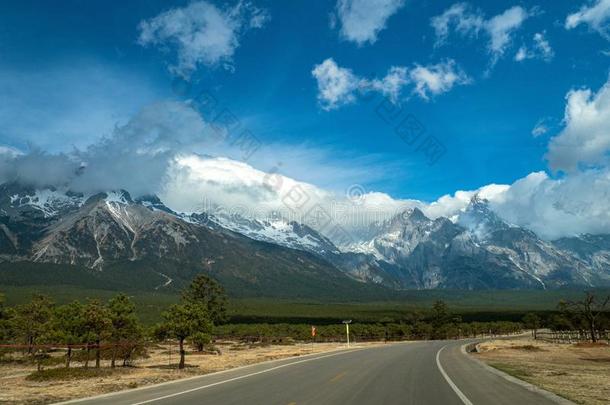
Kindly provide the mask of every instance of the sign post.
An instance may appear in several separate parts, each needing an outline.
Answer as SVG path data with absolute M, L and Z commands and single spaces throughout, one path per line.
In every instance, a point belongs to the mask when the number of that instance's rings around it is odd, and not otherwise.
M 349 328 L 349 324 L 353 321 L 351 320 L 344 320 L 342 323 L 346 325 L 346 334 L 347 348 L 351 347 L 350 346 Z
M 311 340 L 312 345 L 311 349 L 313 353 L 314 344 L 316 333 L 316 328 L 315 326 L 311 326 L 311 330 L 312 342 Z

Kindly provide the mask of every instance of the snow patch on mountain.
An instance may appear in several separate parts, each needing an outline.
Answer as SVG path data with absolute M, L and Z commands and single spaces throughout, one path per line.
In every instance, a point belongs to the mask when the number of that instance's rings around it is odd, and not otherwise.
M 36 190 L 31 194 L 15 194 L 10 197 L 10 203 L 13 208 L 29 206 L 42 212 L 45 218 L 53 217 L 59 214 L 62 210 L 67 209 L 76 208 L 82 206 L 87 199 L 82 195 L 72 194 L 56 190 L 45 189 Z

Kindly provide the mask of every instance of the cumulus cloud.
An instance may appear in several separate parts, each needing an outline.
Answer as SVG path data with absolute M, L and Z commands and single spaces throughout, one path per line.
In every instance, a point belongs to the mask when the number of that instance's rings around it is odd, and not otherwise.
M 404 5 L 404 0 L 338 0 L 336 7 L 336 17 L 341 23 L 340 33 L 342 38 L 354 42 L 360 46 L 368 43 L 372 44 L 376 42 L 379 32 L 386 28 L 386 21 Z
M 426 66 L 417 65 L 410 72 L 410 80 L 415 84 L 414 92 L 424 99 L 428 99 L 430 95 L 436 95 L 450 91 L 454 86 L 468 84 L 471 80 L 456 64 L 453 60 L 448 60 L 434 65 Z
M 317 81 L 318 91 L 318 99 L 323 109 L 328 110 L 335 109 L 343 105 L 353 103 L 356 99 L 356 91 L 358 90 L 360 79 L 349 69 L 340 67 L 332 58 L 328 58 L 320 64 L 313 67 L 312 74 Z
M 451 195 L 445 195 L 432 202 L 407 199 L 396 199 L 386 194 L 362 189 L 355 199 L 350 193 L 332 192 L 309 183 L 296 180 L 278 173 L 268 173 L 255 169 L 247 164 L 222 158 L 210 158 L 193 155 L 184 155 L 175 159 L 172 164 L 161 197 L 168 205 L 177 210 L 187 212 L 205 210 L 212 212 L 234 213 L 261 219 L 282 218 L 308 224 L 324 233 L 331 230 L 330 223 L 338 225 L 350 233 L 352 238 L 365 237 L 371 224 L 390 218 L 406 209 L 416 207 L 420 209 L 430 218 L 447 217 L 455 221 L 475 195 L 489 201 L 491 208 L 508 223 L 526 228 L 549 240 L 586 233 L 610 233 L 610 211 L 608 205 L 610 190 L 610 172 L 606 170 L 593 170 L 581 172 L 561 179 L 553 179 L 543 172 L 534 172 L 510 185 L 492 184 L 473 190 L 458 191 Z M 330 222 L 321 224 L 311 221 L 310 214 L 314 208 L 321 209 Z
M 332 58 L 328 58 L 320 64 L 315 66 L 311 73 L 317 82 L 318 94 L 318 101 L 323 109 L 329 111 L 357 101 L 358 97 L 371 92 L 378 92 L 393 102 L 398 104 L 403 89 L 409 85 L 413 85 L 413 93 L 427 100 L 432 95 L 437 95 L 449 91 L 455 86 L 470 83 L 470 79 L 457 65 L 454 60 L 447 60 L 434 65 L 422 66 L 416 63 L 410 71 L 407 67 L 395 66 L 390 68 L 383 78 L 364 78 L 357 75 L 347 68 L 340 67 Z
M 589 170 L 576 173 L 561 179 L 552 179 L 544 172 L 533 173 L 517 181 L 491 204 L 492 208 L 503 218 L 511 223 L 530 229 L 542 237 L 551 240 L 566 236 L 572 236 L 586 233 L 597 234 L 610 232 L 610 212 L 608 205 L 610 190 L 610 172 L 606 170 Z
M 317 207 L 329 215 L 332 223 L 341 226 L 355 236 L 365 234 L 370 224 L 390 217 L 407 208 L 418 207 L 431 218 L 442 216 L 454 219 L 468 204 L 474 195 L 489 200 L 493 210 L 506 221 L 532 230 L 544 238 L 551 239 L 583 233 L 610 233 L 610 173 L 607 162 L 610 140 L 607 129 L 610 125 L 610 83 L 595 92 L 588 89 L 573 90 L 566 96 L 566 115 L 562 132 L 550 141 L 548 156 L 551 168 L 565 170 L 567 174 L 554 178 L 543 172 L 532 173 L 510 185 L 492 184 L 473 190 L 461 190 L 432 202 L 394 198 L 384 193 L 346 186 L 346 190 L 338 190 L 322 180 L 330 172 L 342 174 L 345 185 L 360 179 L 365 181 L 371 162 L 348 161 L 361 170 L 344 171 L 341 164 L 334 166 L 324 156 L 303 148 L 286 155 L 278 145 L 269 145 L 269 152 L 257 154 L 257 166 L 220 156 L 232 156 L 231 146 L 218 141 L 218 134 L 188 102 L 164 102 L 147 106 L 125 124 L 117 126 L 112 133 L 86 148 L 59 153 L 47 153 L 34 147 L 26 153 L 7 147 L 0 147 L 0 182 L 15 181 L 34 186 L 56 186 L 89 193 L 124 188 L 135 196 L 157 192 L 170 207 L 180 211 L 196 211 L 219 208 L 264 219 L 279 210 L 285 218 L 303 222 L 318 228 L 324 233 L 331 229 L 316 223 L 310 212 Z M 288 164 L 264 171 L 259 169 L 282 155 L 286 163 L 297 161 L 298 170 Z M 386 77 L 386 91 L 391 95 L 392 82 L 404 74 L 391 69 Z M 382 91 L 384 80 L 366 79 L 370 91 Z M 308 179 L 307 173 L 318 172 Z
M 235 160 L 247 159 L 251 164 L 271 171 L 275 170 L 328 188 L 345 187 L 356 182 L 378 181 L 388 171 L 404 170 L 376 156 L 358 157 L 346 151 L 339 151 L 307 144 L 284 144 L 278 142 L 252 145 L 255 149 L 250 150 L 249 140 L 242 137 L 249 129 L 244 126 L 230 131 L 217 123 L 206 121 L 197 109 L 196 102 L 163 101 L 146 106 L 123 125 L 119 125 L 109 134 L 83 148 L 75 148 L 65 152 L 53 153 L 34 148 L 25 153 L 10 147 L 0 146 L 0 182 L 17 181 L 26 185 L 65 187 L 88 194 L 107 190 L 126 189 L 135 196 L 157 193 L 167 181 L 166 176 L 177 155 L 197 153 L 212 156 L 223 156 Z M 328 171 L 334 172 L 331 180 L 328 175 Z
M 360 89 L 366 92 L 371 90 L 379 92 L 390 99 L 394 103 L 398 102 L 401 91 L 409 82 L 407 72 L 409 71 L 404 67 L 391 67 L 383 78 L 379 79 L 375 78 L 370 80 L 364 79 L 360 81 Z
M 492 58 L 492 64 L 502 57 L 508 47 L 512 44 L 514 33 L 521 27 L 523 23 L 530 15 L 528 11 L 519 6 L 515 6 L 508 9 L 501 13 L 490 18 L 486 19 L 481 11 L 474 9 L 467 3 L 456 3 L 440 15 L 436 16 L 431 19 L 431 25 L 435 31 L 437 46 L 444 44 L 452 31 L 464 37 L 477 37 L 480 32 L 484 32 L 488 38 L 488 50 Z
M 512 40 L 512 35 L 522 24 L 528 16 L 528 12 L 519 6 L 515 6 L 493 17 L 485 23 L 485 27 L 490 36 L 490 41 L 488 47 L 494 58 L 500 58 Z
M 525 45 L 521 46 L 515 55 L 515 61 L 523 61 L 527 59 L 541 59 L 547 62 L 551 61 L 554 56 L 554 52 L 550 44 L 544 35 L 546 35 L 545 31 L 540 33 L 535 33 L 533 37 L 532 44 L 530 47 Z
M 255 7 L 249 2 L 239 1 L 235 6 L 220 8 L 207 1 L 197 1 L 181 8 L 174 8 L 164 12 L 150 19 L 141 21 L 138 27 L 139 31 L 138 43 L 143 46 L 156 46 L 162 49 L 169 47 L 174 47 L 177 55 L 177 63 L 170 66 L 170 71 L 177 75 L 188 78 L 200 65 L 213 67 L 222 63 L 230 65 L 234 53 L 239 45 L 240 38 L 247 30 L 263 27 L 269 16 L 266 11 Z
M 183 150 L 190 150 L 211 142 L 213 132 L 197 112 L 183 103 L 175 102 L 161 102 L 149 106 L 143 109 L 124 125 L 117 126 L 113 132 L 85 148 L 54 154 L 35 149 L 23 154 L 0 155 L 1 162 L 0 181 L 16 181 L 28 185 L 43 186 L 68 187 L 74 191 L 89 193 L 118 189 L 125 189 L 137 195 L 154 193 L 162 182 L 171 157 Z
M 582 24 L 588 25 L 590 29 L 595 30 L 605 38 L 610 39 L 608 20 L 610 19 L 610 0 L 599 0 L 595 1 L 590 1 L 588 5 L 586 4 L 582 6 L 580 10 L 567 16 L 565 23 L 565 28 L 569 30 L 573 29 Z
M 476 36 L 484 28 L 485 20 L 481 12 L 472 8 L 468 3 L 456 3 L 446 10 L 442 14 L 431 19 L 431 26 L 434 28 L 436 36 L 436 46 L 440 46 L 446 42 L 452 28 L 462 36 Z
M 160 195 L 163 201 L 175 210 L 186 212 L 197 212 L 203 210 L 213 213 L 237 214 L 257 219 L 281 218 L 287 221 L 295 221 L 307 224 L 324 233 L 337 226 L 356 234 L 365 230 L 374 222 L 383 220 L 398 214 L 406 208 L 417 206 L 423 207 L 423 203 L 413 200 L 397 200 L 384 193 L 367 191 L 360 187 L 353 193 L 351 188 L 341 191 L 331 191 L 310 183 L 297 180 L 277 172 L 266 172 L 258 170 L 248 164 L 224 158 L 213 158 L 189 154 L 176 157 L 170 168 L 165 185 Z M 312 214 L 317 211 L 328 220 L 321 223 Z
M 581 166 L 592 166 L 607 165 L 610 148 L 610 79 L 596 93 L 588 88 L 571 90 L 567 95 L 564 119 L 565 127 L 558 135 L 551 139 L 546 156 L 552 169 L 570 172 L 577 170 Z

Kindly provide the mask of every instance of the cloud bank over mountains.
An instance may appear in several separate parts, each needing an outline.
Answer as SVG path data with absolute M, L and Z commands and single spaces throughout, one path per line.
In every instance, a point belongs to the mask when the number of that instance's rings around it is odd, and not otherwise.
M 312 208 L 319 206 L 344 228 L 362 228 L 411 207 L 418 207 L 431 218 L 455 216 L 475 195 L 488 200 L 494 211 L 508 222 L 527 228 L 548 239 L 583 233 L 610 233 L 610 81 L 598 89 L 576 88 L 567 92 L 563 128 L 550 139 L 546 157 L 552 174 L 536 171 L 510 184 L 488 184 L 474 190 L 461 190 L 433 201 L 401 199 L 363 187 L 375 176 L 400 175 L 391 170 L 373 169 L 372 162 L 353 159 L 346 163 L 308 145 L 268 144 L 246 159 L 243 155 L 243 146 L 201 115 L 192 101 L 163 101 L 146 106 L 132 116 L 113 118 L 126 110 L 124 99 L 152 99 L 136 78 L 129 77 L 134 86 L 116 91 L 117 73 L 101 74 L 96 70 L 86 74 L 92 88 L 106 90 L 98 105 L 84 104 L 82 92 L 76 92 L 68 107 L 51 98 L 45 110 L 50 116 L 76 105 L 89 107 L 61 117 L 65 122 L 39 119 L 37 113 L 20 120 L 16 112 L 30 110 L 38 93 L 58 94 L 70 86 L 87 90 L 74 71 L 57 73 L 58 77 L 68 77 L 65 83 L 56 81 L 54 75 L 42 78 L 17 72 L 7 72 L 0 84 L 11 96 L 20 92 L 22 83 L 40 83 L 12 109 L 0 105 L 1 130 L 11 144 L 25 133 L 46 129 L 28 121 L 52 122 L 45 137 L 52 138 L 58 133 L 69 143 L 87 133 L 86 143 L 61 152 L 34 147 L 22 150 L 0 145 L 0 182 L 17 182 L 34 187 L 50 186 L 88 194 L 124 188 L 134 195 L 157 194 L 173 209 L 187 212 L 219 208 L 256 217 L 267 217 L 277 212 L 303 222 Z M 244 0 L 220 7 L 204 0 L 167 10 L 139 22 L 137 44 L 171 54 L 170 72 L 187 79 L 200 67 L 233 69 L 232 61 L 244 35 L 269 23 L 269 13 Z M 313 84 L 315 79 L 319 106 L 326 111 L 339 109 L 371 94 L 380 94 L 396 104 L 413 96 L 427 101 L 472 81 L 454 59 L 437 59 L 433 63 L 389 66 L 383 75 L 366 77 L 328 57 L 316 65 L 302 68 Z M 437 49 L 457 37 L 468 39 L 483 38 L 491 66 L 510 53 L 519 29 L 538 12 L 517 5 L 491 16 L 466 3 L 456 3 L 430 20 Z M 406 2 L 402 0 L 338 0 L 334 12 L 340 37 L 360 47 L 374 45 Z M 565 29 L 571 30 L 584 25 L 608 39 L 609 0 L 599 0 L 586 3 L 565 19 Z M 555 55 L 544 29 L 527 38 L 514 55 L 517 62 L 535 59 L 550 61 Z M 536 137 L 551 132 L 547 121 L 540 121 L 532 132 Z M 97 128 L 105 135 L 99 140 L 89 134 Z M 74 122 L 87 122 L 89 126 L 74 128 Z
M 85 149 L 55 154 L 36 149 L 25 152 L 5 147 L 0 148 L 0 182 L 15 181 L 36 187 L 51 186 L 87 193 L 120 189 L 126 189 L 135 195 L 158 194 L 171 208 L 181 211 L 196 211 L 212 207 L 220 207 L 258 217 L 266 217 L 278 210 L 296 220 L 304 218 L 312 207 L 319 205 L 345 228 L 361 228 L 395 214 L 406 208 L 417 207 L 433 218 L 440 216 L 451 217 L 466 207 L 473 195 L 489 200 L 492 208 L 506 221 L 530 229 L 548 239 L 583 233 L 610 233 L 610 172 L 607 159 L 610 148 L 610 120 L 609 83 L 596 92 L 590 89 L 571 90 L 566 97 L 565 128 L 550 140 L 547 158 L 552 169 L 566 172 L 554 178 L 543 172 L 532 173 L 510 185 L 487 185 L 475 190 L 458 191 L 432 202 L 396 198 L 355 185 L 342 193 L 284 175 L 285 168 L 263 171 L 247 163 L 224 157 L 231 155 L 231 145 L 227 145 L 212 124 L 208 122 L 187 102 L 163 102 L 146 107 L 124 125 L 117 127 L 113 133 Z M 353 173 L 356 180 L 360 173 Z

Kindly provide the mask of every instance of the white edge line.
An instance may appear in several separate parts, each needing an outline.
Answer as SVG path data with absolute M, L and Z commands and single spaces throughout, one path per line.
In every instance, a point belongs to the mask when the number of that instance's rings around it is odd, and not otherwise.
M 554 393 L 522 380 L 512 376 L 504 372 L 489 365 L 483 361 L 474 357 L 466 352 L 466 347 L 472 343 L 463 344 L 460 349 L 465 356 L 479 365 L 491 373 L 499 376 L 530 391 L 535 392 L 554 402 L 564 405 L 575 405 L 575 403 Z
M 444 378 L 452 389 L 457 395 L 460 399 L 465 405 L 473 405 L 472 403 L 463 393 L 451 379 L 445 371 L 442 366 L 439 358 L 440 354 L 447 345 L 444 345 L 436 354 L 436 363 L 439 370 Z
M 270 372 L 279 369 L 297 364 L 308 362 L 353 352 L 349 351 L 343 351 L 322 356 L 310 358 L 284 364 L 267 369 L 240 376 L 235 377 L 217 382 L 174 393 L 159 397 L 158 397 L 143 401 L 134 403 L 131 405 L 138 405 L 145 404 L 170 398 L 186 394 L 200 390 L 247 378 L 253 376 Z

